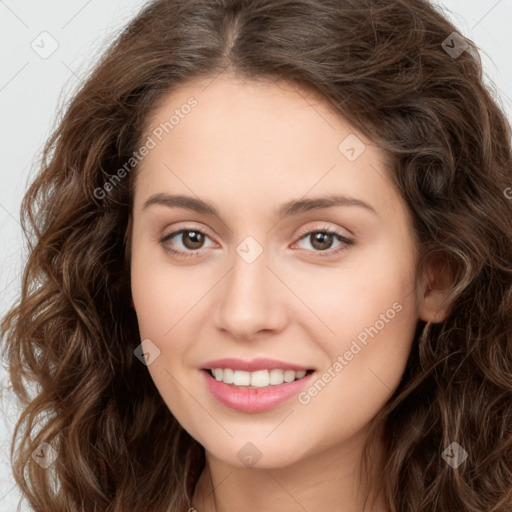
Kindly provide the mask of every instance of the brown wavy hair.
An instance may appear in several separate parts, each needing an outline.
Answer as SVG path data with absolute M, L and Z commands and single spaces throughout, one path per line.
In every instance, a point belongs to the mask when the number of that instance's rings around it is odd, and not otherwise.
M 79 91 L 74 95 L 42 153 L 39 171 L 23 199 L 21 217 L 29 252 L 22 279 L 22 294 L 2 322 L 3 355 L 9 365 L 12 387 L 23 407 L 12 439 L 11 462 L 17 484 L 36 512 L 145 512 L 186 510 L 205 462 L 204 449 L 177 422 L 159 394 L 147 370 L 133 354 L 140 341 L 136 315 L 130 304 L 129 259 L 130 224 L 135 168 L 100 197 L 104 186 L 141 146 L 148 119 L 170 91 L 194 79 L 229 72 L 248 79 L 284 79 L 295 85 L 320 93 L 346 119 L 390 156 L 390 178 L 410 210 L 420 259 L 419 274 L 432 257 L 449 264 L 455 279 L 448 295 L 449 315 L 441 323 L 427 324 L 419 320 L 409 360 L 398 389 L 373 422 L 367 446 L 380 425 L 385 425 L 385 466 L 374 486 L 383 490 L 391 512 L 512 511 L 512 199 L 511 129 L 491 86 L 484 85 L 479 51 L 473 42 L 456 58 L 441 45 L 456 30 L 440 9 L 423 0 L 159 0 L 147 4 L 105 52 Z M 56 450 L 58 457 L 48 470 L 35 463 L 30 454 L 44 441 Z M 469 457 L 455 470 L 440 455 L 454 441 L 467 451 Z M 366 469 L 372 464 L 365 450 Z

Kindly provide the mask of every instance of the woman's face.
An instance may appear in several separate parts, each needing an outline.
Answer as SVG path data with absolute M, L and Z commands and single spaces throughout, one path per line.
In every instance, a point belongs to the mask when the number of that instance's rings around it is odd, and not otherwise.
M 408 358 L 417 321 L 422 315 L 422 295 L 416 285 L 414 244 L 406 209 L 389 182 L 383 152 L 350 126 L 321 99 L 284 83 L 245 82 L 222 76 L 213 80 L 195 81 L 171 93 L 150 121 L 145 139 L 148 150 L 140 166 L 134 195 L 131 264 L 132 293 L 149 371 L 163 399 L 183 427 L 214 457 L 233 466 L 282 467 L 326 450 L 349 450 L 397 388 Z M 289 370 L 295 368 L 315 371 L 292 383 L 286 381 L 303 375 Z M 237 360 L 210 364 L 224 357 Z M 206 369 L 217 367 L 217 379 Z

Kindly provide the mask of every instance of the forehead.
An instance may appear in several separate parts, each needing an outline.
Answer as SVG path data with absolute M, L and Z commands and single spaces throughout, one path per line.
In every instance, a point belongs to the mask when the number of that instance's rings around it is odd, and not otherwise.
M 238 191 L 238 199 L 254 195 L 279 204 L 284 201 L 283 192 L 294 198 L 313 192 L 323 194 L 336 187 L 339 192 L 362 195 L 378 203 L 396 196 L 391 189 L 386 171 L 387 155 L 354 128 L 319 94 L 282 81 L 258 81 L 235 79 L 228 75 L 189 82 L 163 97 L 147 122 L 145 136 L 154 139 L 155 146 L 139 165 L 136 190 L 139 204 L 148 194 L 176 188 L 202 196 L 221 191 Z M 356 159 L 350 158 L 355 152 Z
M 205 149 L 215 146 L 219 149 L 227 147 L 232 154 L 243 153 L 249 157 L 263 156 L 262 148 L 286 151 L 288 159 L 293 152 L 298 155 L 310 147 L 302 144 L 310 142 L 312 148 L 319 139 L 325 140 L 324 149 L 336 154 L 338 138 L 353 131 L 345 122 L 342 117 L 329 106 L 326 99 L 311 91 L 307 91 L 283 81 L 246 80 L 225 76 L 189 82 L 164 96 L 149 119 L 146 128 L 147 135 L 159 128 L 163 129 L 162 137 L 172 136 L 176 144 L 195 145 Z M 192 101 L 196 104 L 192 109 L 188 106 Z M 279 151 L 274 151 L 273 159 Z

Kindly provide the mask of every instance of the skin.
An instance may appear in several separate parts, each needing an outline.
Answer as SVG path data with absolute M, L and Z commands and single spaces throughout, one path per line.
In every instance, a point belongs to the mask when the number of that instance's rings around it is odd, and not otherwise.
M 148 122 L 149 133 L 194 95 L 199 104 L 142 159 L 135 186 L 131 240 L 131 271 L 132 293 L 142 339 L 151 339 L 161 353 L 148 368 L 158 390 L 177 420 L 206 450 L 207 463 L 196 489 L 193 503 L 199 512 L 255 511 L 283 512 L 332 510 L 354 512 L 362 510 L 361 495 L 357 495 L 361 451 L 369 423 L 392 396 L 405 369 L 418 319 L 435 322 L 444 318 L 444 311 L 435 311 L 443 297 L 442 276 L 432 268 L 427 276 L 417 276 L 415 249 L 408 210 L 388 179 L 385 154 L 345 121 L 323 98 L 283 82 L 247 81 L 225 75 L 191 82 L 170 93 Z M 403 307 L 308 404 L 300 404 L 296 397 L 267 412 L 243 414 L 223 406 L 209 393 L 199 370 L 206 361 L 223 357 L 280 359 L 318 369 L 319 374 L 328 369 L 366 327 L 373 325 L 396 302 Z M 273 211 L 284 202 L 336 193 L 366 201 L 376 212 L 357 206 L 333 206 L 278 219 Z M 222 217 L 156 204 L 143 209 L 144 202 L 156 193 L 182 194 L 211 203 Z M 166 253 L 160 241 L 164 236 L 183 228 L 205 232 L 203 246 L 195 238 L 179 235 L 166 242 L 166 246 L 198 255 L 187 259 Z M 334 255 L 344 244 L 333 237 L 324 250 L 311 234 L 301 239 L 301 234 L 328 227 L 355 242 Z M 355 161 L 349 161 L 337 147 L 349 134 L 355 134 L 367 147 Z M 235 250 L 248 235 L 254 238 L 264 251 L 253 263 L 247 263 Z M 263 455 L 254 467 L 246 467 L 236 454 L 250 440 Z M 382 445 L 375 448 L 374 469 L 382 466 Z M 380 495 L 371 510 L 388 511 Z

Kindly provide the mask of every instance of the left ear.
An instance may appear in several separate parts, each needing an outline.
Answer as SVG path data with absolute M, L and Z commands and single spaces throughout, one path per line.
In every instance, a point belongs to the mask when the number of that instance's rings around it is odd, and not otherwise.
M 448 262 L 438 257 L 433 257 L 427 264 L 426 271 L 422 276 L 418 290 L 419 312 L 419 318 L 425 322 L 438 323 L 444 321 L 449 314 L 450 304 L 441 304 L 447 295 L 453 283 L 453 268 Z

